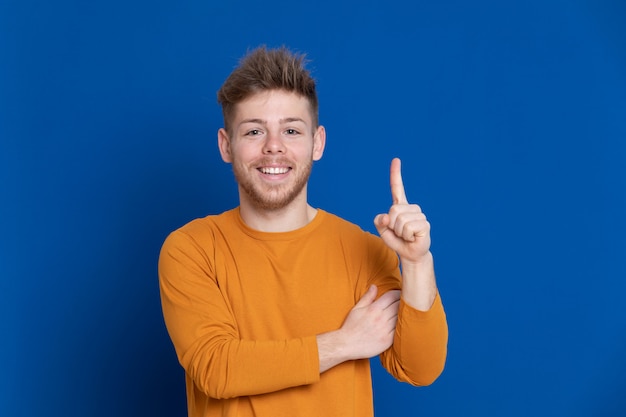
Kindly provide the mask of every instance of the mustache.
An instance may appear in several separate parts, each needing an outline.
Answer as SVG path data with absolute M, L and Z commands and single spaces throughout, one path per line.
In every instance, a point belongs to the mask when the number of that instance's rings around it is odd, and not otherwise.
M 285 157 L 263 157 L 253 161 L 253 166 L 261 166 L 282 165 L 288 166 L 290 167 L 294 165 L 292 160 Z

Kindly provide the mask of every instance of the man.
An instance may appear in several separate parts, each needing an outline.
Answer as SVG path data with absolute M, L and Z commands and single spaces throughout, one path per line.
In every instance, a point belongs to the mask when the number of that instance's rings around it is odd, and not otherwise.
M 407 204 L 398 159 L 391 161 L 390 179 L 393 204 L 388 212 L 373 219 L 380 237 L 365 232 L 356 226 L 307 203 L 307 183 L 313 162 L 322 158 L 326 137 L 324 127 L 318 124 L 318 104 L 314 81 L 304 67 L 303 57 L 284 49 L 258 48 L 247 55 L 227 79 L 217 95 L 224 114 L 224 127 L 218 131 L 218 144 L 222 159 L 231 165 L 238 184 L 240 204 L 236 209 L 192 221 L 170 235 L 163 245 L 159 263 L 161 298 L 166 325 L 185 373 L 189 416 L 373 416 L 373 405 L 369 358 L 378 355 L 386 369 L 397 379 L 416 385 L 429 385 L 442 371 L 446 359 L 447 323 L 435 282 L 428 221 L 417 205 Z

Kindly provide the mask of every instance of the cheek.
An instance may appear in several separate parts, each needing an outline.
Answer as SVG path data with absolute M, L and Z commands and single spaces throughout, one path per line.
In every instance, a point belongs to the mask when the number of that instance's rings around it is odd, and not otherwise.
M 236 145 L 231 147 L 231 156 L 233 160 L 244 161 L 250 159 L 255 155 L 258 154 L 258 150 L 254 149 L 254 147 L 249 144 L 243 147 L 240 143 Z
M 316 151 L 313 145 L 309 142 L 307 143 L 300 143 L 296 145 L 291 148 L 292 153 L 297 156 L 303 158 L 307 158 L 307 159 L 315 156 L 317 152 Z

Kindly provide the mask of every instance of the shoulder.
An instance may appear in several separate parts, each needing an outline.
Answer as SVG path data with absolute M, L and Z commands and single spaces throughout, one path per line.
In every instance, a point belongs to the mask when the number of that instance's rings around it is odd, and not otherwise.
M 333 243 L 338 244 L 341 249 L 336 251 L 346 262 L 350 271 L 356 271 L 357 279 L 359 289 L 357 299 L 366 291 L 370 284 L 375 284 L 383 291 L 399 288 L 400 277 L 398 268 L 399 264 L 398 258 L 395 252 L 387 246 L 379 236 L 364 230 L 360 226 L 333 214 L 325 213 L 325 217 L 327 239 L 339 239 Z
M 212 245 L 215 240 L 216 235 L 224 233 L 224 229 L 234 228 L 236 223 L 234 209 L 215 215 L 209 215 L 205 217 L 195 219 L 170 233 L 165 240 L 163 247 L 193 247 L 193 246 L 205 248 Z
M 326 211 L 320 210 L 323 216 L 323 225 L 324 230 L 344 240 L 350 240 L 350 243 L 356 245 L 364 245 L 362 247 L 373 249 L 385 247 L 386 246 L 380 237 L 362 229 L 360 226 L 352 222 L 341 217 Z
M 332 228 L 338 231 L 360 235 L 366 233 L 361 227 L 339 216 L 321 209 L 318 209 L 320 214 L 322 218 L 322 223 L 325 228 Z

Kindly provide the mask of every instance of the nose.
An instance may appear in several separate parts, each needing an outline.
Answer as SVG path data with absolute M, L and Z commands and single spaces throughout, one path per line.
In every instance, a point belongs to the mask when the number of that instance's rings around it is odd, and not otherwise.
M 265 154 L 277 154 L 284 153 L 285 151 L 284 143 L 279 132 L 273 131 L 269 131 L 267 134 L 265 142 L 264 141 L 263 152 Z

